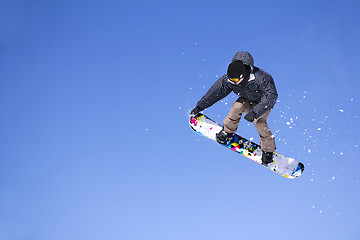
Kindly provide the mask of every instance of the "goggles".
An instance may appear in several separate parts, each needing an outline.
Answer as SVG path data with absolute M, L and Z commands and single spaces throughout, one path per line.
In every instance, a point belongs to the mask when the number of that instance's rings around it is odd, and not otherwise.
M 243 76 L 244 75 L 240 75 L 240 77 L 238 78 L 232 78 L 228 77 L 229 80 L 235 83 L 239 82 L 241 78 L 242 80 Z

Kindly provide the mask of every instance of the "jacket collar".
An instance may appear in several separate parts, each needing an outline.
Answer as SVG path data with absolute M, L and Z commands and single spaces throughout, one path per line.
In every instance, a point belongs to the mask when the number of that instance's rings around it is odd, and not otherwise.
M 250 81 L 255 80 L 255 76 L 253 72 L 253 66 L 249 66 L 251 67 L 250 77 L 249 75 L 249 80 L 247 81 Z

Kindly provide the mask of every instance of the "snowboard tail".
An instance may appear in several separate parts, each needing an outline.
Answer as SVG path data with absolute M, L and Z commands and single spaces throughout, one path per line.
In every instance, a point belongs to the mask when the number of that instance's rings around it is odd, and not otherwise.
M 293 179 L 301 176 L 304 170 L 304 165 L 292 158 L 290 158 L 276 152 L 274 152 L 273 162 L 267 165 L 263 165 L 261 160 L 262 152 L 260 145 L 250 141 L 234 133 L 233 139 L 226 144 L 219 144 L 224 146 L 244 156 L 281 175 L 287 178 Z M 191 128 L 197 133 L 206 137 L 216 142 L 216 135 L 223 127 L 217 123 L 206 116 L 202 114 L 198 114 L 195 118 L 191 118 L 189 123 Z

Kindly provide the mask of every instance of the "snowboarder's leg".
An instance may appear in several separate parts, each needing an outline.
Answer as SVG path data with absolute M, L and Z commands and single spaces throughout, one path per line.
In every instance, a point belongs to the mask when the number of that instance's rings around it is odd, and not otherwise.
M 254 124 L 259 134 L 260 138 L 260 144 L 263 151 L 268 152 L 274 152 L 276 148 L 275 141 L 274 137 L 269 128 L 267 123 L 267 119 L 271 111 L 272 110 L 269 110 L 266 112 L 261 116 L 259 118 L 254 120 Z
M 242 113 L 246 113 L 250 111 L 251 110 L 253 106 L 251 105 L 249 101 L 244 98 L 241 97 L 235 101 L 232 106 L 228 114 L 223 121 L 223 124 L 225 132 L 230 133 L 235 133 L 238 127 L 240 119 L 241 119 Z

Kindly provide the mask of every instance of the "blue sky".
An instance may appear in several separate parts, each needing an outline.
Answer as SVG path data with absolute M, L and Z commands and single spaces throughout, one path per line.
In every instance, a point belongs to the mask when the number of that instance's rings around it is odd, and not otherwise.
M 360 238 L 359 114 L 360 104 L 360 83 L 357 71 L 360 60 L 359 1 L 225 1 L 219 2 L 197 1 L 61 1 L 15 1 L 5 0 L 0 3 L 0 239 L 127 239 L 132 240 L 191 239 L 344 239 L 355 240 Z M 189 111 L 214 82 L 223 74 L 236 51 L 248 51 L 254 56 L 255 64 L 274 76 L 280 99 L 267 121 L 275 135 L 279 152 L 303 162 L 306 168 L 303 176 L 295 180 L 286 179 L 194 133 L 188 126 Z M 237 97 L 232 94 L 204 112 L 220 123 Z M 255 127 L 242 120 L 238 131 L 240 135 L 259 141 Z

